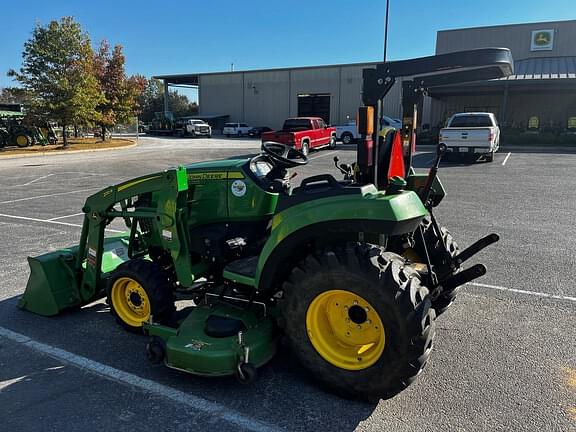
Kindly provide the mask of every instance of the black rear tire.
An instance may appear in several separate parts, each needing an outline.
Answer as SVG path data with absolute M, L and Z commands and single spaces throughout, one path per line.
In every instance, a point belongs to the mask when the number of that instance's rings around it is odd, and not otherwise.
M 304 367 L 323 385 L 343 396 L 372 401 L 382 398 L 390 398 L 408 387 L 422 371 L 430 355 L 435 332 L 434 315 L 427 288 L 421 285 L 417 272 L 405 264 L 405 260 L 397 254 L 382 251 L 377 246 L 358 244 L 335 250 L 329 250 L 317 255 L 311 254 L 292 271 L 288 281 L 284 284 L 281 305 L 282 321 L 288 342 Z M 322 332 L 321 326 L 314 330 L 308 328 L 307 319 L 310 306 L 322 295 L 333 290 L 344 290 L 369 303 L 382 323 L 384 336 L 384 347 L 374 363 L 355 370 L 339 367 L 319 353 L 312 343 L 309 335 L 315 331 Z M 358 361 L 366 354 L 358 350 Z M 345 306 L 349 314 L 353 306 Z M 367 321 L 367 326 L 375 323 Z
M 108 281 L 107 288 L 108 302 L 112 314 L 120 325 L 128 331 L 136 333 L 143 333 L 143 325 L 147 318 L 138 316 L 138 311 L 132 313 L 129 305 L 149 303 L 150 314 L 156 323 L 167 323 L 175 311 L 175 305 L 174 286 L 168 273 L 157 263 L 142 259 L 133 259 L 122 264 L 113 272 Z M 117 304 L 114 299 L 119 297 L 114 295 L 113 290 L 122 289 L 121 280 L 133 281 L 145 291 L 145 296 L 134 293 L 138 298 L 127 300 L 124 306 Z M 128 321 L 132 317 L 136 317 L 135 321 Z
M 426 217 L 421 223 L 428 252 L 432 265 L 441 265 L 445 264 L 445 258 L 441 241 L 436 234 L 433 228 L 430 218 Z M 436 316 L 440 316 L 443 313 L 451 306 L 460 290 L 460 286 L 452 290 L 443 292 L 437 298 L 432 301 L 432 305 L 436 312 Z M 458 245 L 449 231 L 444 227 L 440 227 L 442 235 L 442 239 L 451 257 L 455 257 L 459 253 L 459 249 Z M 415 235 L 416 242 L 414 250 L 419 257 L 424 257 L 424 250 L 419 236 Z
M 301 146 L 301 151 L 304 156 L 308 156 L 309 152 L 309 143 L 306 141 L 304 141 Z

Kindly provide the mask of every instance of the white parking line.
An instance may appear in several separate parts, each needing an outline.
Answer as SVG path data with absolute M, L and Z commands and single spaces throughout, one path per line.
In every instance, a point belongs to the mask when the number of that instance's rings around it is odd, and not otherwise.
M 29 221 L 45 223 L 63 225 L 73 227 L 82 227 L 82 225 L 78 224 L 62 222 L 50 219 L 41 219 L 14 215 L 2 214 L 0 212 L 0 217 L 10 218 L 13 219 Z M 125 231 L 116 230 L 110 228 L 106 228 L 105 231 L 116 233 L 121 233 Z
M 38 181 L 42 180 L 51 176 L 55 174 L 48 174 L 43 176 L 42 176 L 28 182 L 20 185 L 18 186 L 27 186 L 32 184 Z
M 58 217 L 47 219 L 49 221 L 53 221 L 68 218 L 81 215 L 85 215 L 84 214 L 83 212 L 80 213 L 72 214 Z
M 225 421 L 243 429 L 257 432 L 278 431 L 279 429 L 243 414 L 218 403 L 210 401 L 200 397 L 192 395 L 135 375 L 49 345 L 34 340 L 22 334 L 0 327 L 0 336 L 1 336 L 48 356 L 67 363 L 116 382 L 143 390 L 147 392 L 187 406 L 193 409 Z
M 511 152 L 509 152 L 502 163 L 502 166 L 504 166 L 508 160 L 511 155 Z
M 0 202 L 0 204 L 8 204 L 25 201 L 43 198 L 45 198 L 64 195 L 71 194 L 93 190 L 99 189 L 103 189 L 99 187 L 93 187 L 91 188 L 74 190 L 74 191 L 63 192 L 43 195 L 37 196 L 28 197 L 4 201 Z
M 535 291 L 530 291 L 499 286 L 473 282 L 469 282 L 467 285 L 475 286 L 485 288 L 502 291 L 505 291 L 529 295 L 541 297 L 566 301 L 576 302 L 576 297 L 557 295 Z

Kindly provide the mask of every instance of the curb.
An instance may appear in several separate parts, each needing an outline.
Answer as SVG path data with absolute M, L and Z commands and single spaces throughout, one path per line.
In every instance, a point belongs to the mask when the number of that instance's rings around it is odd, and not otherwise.
M 33 157 L 65 155 L 81 153 L 98 152 L 110 151 L 125 150 L 133 148 L 139 145 L 137 142 L 133 142 L 133 143 L 125 146 L 108 148 L 96 149 L 73 150 L 69 150 L 61 152 L 54 151 L 44 152 L 36 152 L 29 154 L 19 154 L 11 155 L 9 154 L 3 155 L 0 152 L 0 161 L 3 159 L 13 159 Z

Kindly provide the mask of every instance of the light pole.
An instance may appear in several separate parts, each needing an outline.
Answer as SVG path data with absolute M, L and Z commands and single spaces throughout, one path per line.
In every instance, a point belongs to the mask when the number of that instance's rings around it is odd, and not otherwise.
M 386 62 L 387 54 L 387 43 L 388 33 L 389 13 L 389 8 L 390 0 L 386 0 L 385 24 L 384 41 L 384 50 L 383 61 Z

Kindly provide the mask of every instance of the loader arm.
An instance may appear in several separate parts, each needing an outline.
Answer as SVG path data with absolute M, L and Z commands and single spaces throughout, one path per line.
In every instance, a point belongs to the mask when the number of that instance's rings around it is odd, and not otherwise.
M 79 248 L 75 264 L 75 273 L 81 276 L 79 293 L 82 302 L 90 300 L 101 291 L 102 265 L 105 227 L 115 218 L 123 217 L 131 229 L 129 252 L 133 250 L 132 244 L 135 240 L 137 228 L 134 219 L 154 219 L 158 222 L 150 225 L 159 232 L 151 234 L 157 236 L 159 245 L 170 252 L 180 281 L 185 286 L 192 284 L 192 273 L 189 259 L 185 212 L 188 188 L 187 173 L 186 168 L 181 167 L 134 179 L 118 185 L 109 187 L 89 197 L 82 210 L 85 214 Z M 126 210 L 124 206 L 121 210 L 114 210 L 115 205 L 129 200 L 133 197 L 148 193 L 157 193 L 157 204 L 152 208 L 143 207 L 133 211 Z
M 144 254 L 133 244 L 141 240 L 138 236 L 138 226 L 141 221 L 151 220 L 149 236 L 152 242 L 170 253 L 179 280 L 184 287 L 193 283 L 193 273 L 189 256 L 186 208 L 188 189 L 187 170 L 182 167 L 134 179 L 99 191 L 87 199 L 83 208 L 84 218 L 79 246 L 47 253 L 38 257 L 28 257 L 31 273 L 26 290 L 19 303 L 20 307 L 41 315 L 55 315 L 65 309 L 84 305 L 101 297 L 104 293 L 103 273 L 111 271 L 126 259 L 120 259 L 111 251 L 105 251 L 120 241 L 128 244 L 128 258 L 135 254 Z M 131 232 L 119 238 L 105 238 L 105 230 L 112 220 L 119 217 L 124 219 Z M 134 198 L 143 194 L 154 194 L 155 205 L 150 207 L 128 205 Z M 103 264 L 104 254 L 107 258 Z

